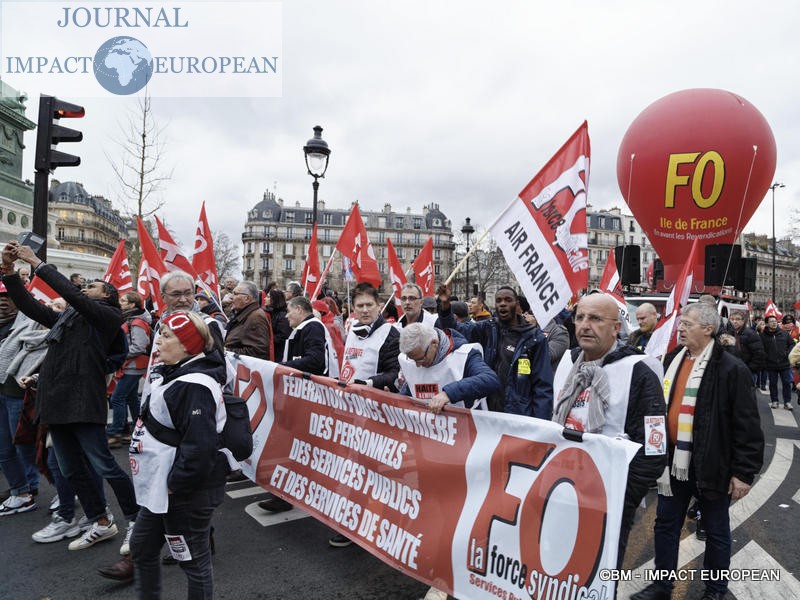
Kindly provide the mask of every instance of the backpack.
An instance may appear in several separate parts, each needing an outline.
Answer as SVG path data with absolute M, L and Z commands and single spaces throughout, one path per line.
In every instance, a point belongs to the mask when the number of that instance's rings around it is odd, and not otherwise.
M 236 461 L 243 461 L 250 457 L 253 451 L 253 439 L 250 427 L 250 418 L 245 399 L 229 393 L 223 393 L 223 399 L 226 411 L 226 421 L 222 430 L 218 435 L 219 447 L 228 449 Z M 143 404 L 141 417 L 150 434 L 162 443 L 176 447 L 180 444 L 180 435 L 177 430 L 166 427 L 153 418 L 149 412 L 149 401 Z
M 105 373 L 110 374 L 114 373 L 122 367 L 127 358 L 129 347 L 127 336 L 121 326 L 117 331 L 106 354 L 106 362 Z

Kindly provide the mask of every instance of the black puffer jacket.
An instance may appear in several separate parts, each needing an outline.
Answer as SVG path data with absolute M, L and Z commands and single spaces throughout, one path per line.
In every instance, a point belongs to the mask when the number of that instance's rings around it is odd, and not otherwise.
M 743 326 L 740 330 L 735 332 L 736 344 L 732 347 L 731 351 L 746 364 L 752 373 L 756 373 L 762 369 L 765 359 L 764 347 L 761 338 L 757 333 L 747 326 Z
M 734 476 L 750 486 L 763 465 L 764 441 L 750 371 L 742 362 L 715 342 L 710 359 L 702 378 L 696 402 L 693 429 L 693 447 L 692 462 L 698 489 L 727 494 L 730 478 Z M 683 346 L 679 346 L 664 358 L 665 371 Z M 671 398 L 670 402 L 680 402 L 680 398 Z M 674 448 L 670 447 L 670 465 Z
M 60 340 L 50 344 L 40 370 L 36 408 L 36 415 L 42 424 L 53 425 L 76 423 L 106 424 L 108 413 L 106 394 L 106 357 L 114 337 L 121 331 L 122 317 L 121 309 L 103 300 L 92 299 L 85 295 L 51 265 L 44 265 L 35 273 L 55 291 L 60 294 L 77 313 L 66 325 Z M 55 325 L 61 314 L 39 303 L 25 288 L 17 274 L 3 277 L 8 291 L 18 308 L 32 319 L 49 328 Z
M 787 332 L 779 328 L 774 331 L 765 328 L 760 335 L 761 340 L 763 344 L 765 355 L 765 359 L 763 367 L 766 370 L 782 370 L 790 368 L 788 355 L 794 345 L 794 342 Z

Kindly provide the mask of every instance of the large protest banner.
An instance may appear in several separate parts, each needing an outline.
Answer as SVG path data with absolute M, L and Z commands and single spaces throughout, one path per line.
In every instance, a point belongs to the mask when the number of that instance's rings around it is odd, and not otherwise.
M 304 375 L 286 367 L 249 357 L 228 358 L 236 374 L 236 392 L 248 401 L 256 447 L 242 470 L 254 481 L 312 514 L 397 569 L 462 599 L 503 598 L 613 598 L 614 584 L 601 578 L 602 569 L 614 569 L 628 463 L 639 446 L 630 442 L 587 433 L 582 442 L 565 440 L 557 424 L 530 418 L 449 408 L 437 415 L 408 398 L 359 385 L 339 386 L 334 379 Z

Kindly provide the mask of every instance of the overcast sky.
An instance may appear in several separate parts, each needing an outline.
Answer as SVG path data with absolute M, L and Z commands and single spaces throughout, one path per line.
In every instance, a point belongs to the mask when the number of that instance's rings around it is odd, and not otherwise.
M 586 118 L 593 148 L 588 200 L 595 208 L 625 206 L 616 181 L 617 150 L 630 123 L 648 104 L 674 91 L 699 87 L 722 88 L 743 96 L 760 110 L 772 127 L 778 151 L 775 179 L 787 185 L 777 193 L 777 234 L 787 233 L 790 212 L 800 193 L 800 120 L 798 116 L 799 3 L 787 0 L 757 4 L 742 1 L 600 2 L 483 1 L 290 1 L 283 2 L 283 94 L 281 98 L 217 99 L 153 99 L 154 114 L 166 128 L 168 154 L 165 165 L 175 172 L 162 197 L 168 202 L 162 214 L 185 246 L 191 242 L 201 201 L 205 199 L 212 229 L 221 229 L 239 241 L 248 210 L 273 188 L 288 203 L 311 204 L 311 179 L 306 173 L 301 149 L 318 123 L 332 151 L 328 173 L 319 190 L 328 207 L 346 207 L 357 199 L 365 210 L 378 210 L 388 201 L 395 209 L 421 211 L 423 205 L 436 201 L 458 230 L 468 215 L 479 228 L 488 224 Z M 136 99 L 78 99 L 86 106 L 80 168 L 56 170 L 57 179 L 82 181 L 88 192 L 117 199 L 120 193 L 105 156 L 117 152 L 113 140 L 121 136 L 119 124 Z M 761 204 L 745 231 L 771 232 L 771 202 Z M 50 89 L 29 89 L 28 116 L 35 121 L 39 92 L 60 95 L 55 82 Z M 26 176 L 33 178 L 34 133 L 27 133 Z M 220 19 L 220 34 L 235 40 L 236 26 Z

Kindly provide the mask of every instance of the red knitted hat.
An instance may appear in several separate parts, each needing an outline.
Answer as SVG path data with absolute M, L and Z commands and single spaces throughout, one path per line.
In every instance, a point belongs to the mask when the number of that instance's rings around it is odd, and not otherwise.
M 205 347 L 205 341 L 196 328 L 192 320 L 188 317 L 186 313 L 179 312 L 169 315 L 163 319 L 162 323 L 169 327 L 190 354 L 195 355 L 201 353 Z

